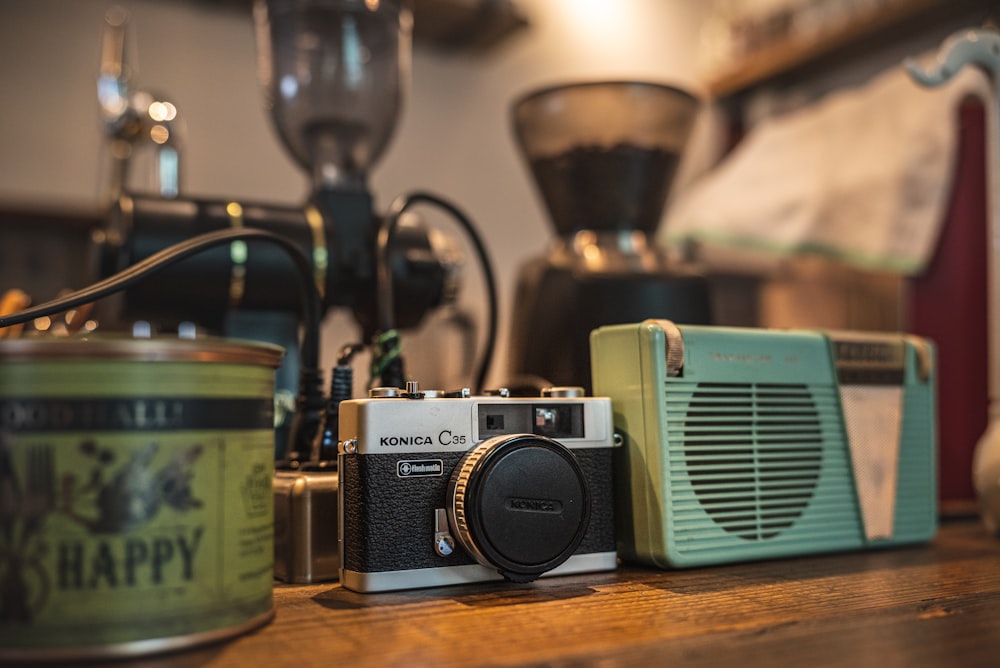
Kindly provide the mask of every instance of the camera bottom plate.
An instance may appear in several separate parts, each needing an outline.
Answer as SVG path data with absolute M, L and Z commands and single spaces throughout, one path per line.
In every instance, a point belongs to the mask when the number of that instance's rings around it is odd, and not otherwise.
M 497 572 L 479 564 L 470 565 L 363 573 L 350 570 L 340 570 L 341 585 L 351 590 L 367 593 L 474 583 L 492 580 L 503 580 L 502 576 Z M 547 577 L 592 572 L 609 571 L 617 568 L 617 553 L 613 551 L 585 554 L 574 554 L 558 567 L 540 576 Z

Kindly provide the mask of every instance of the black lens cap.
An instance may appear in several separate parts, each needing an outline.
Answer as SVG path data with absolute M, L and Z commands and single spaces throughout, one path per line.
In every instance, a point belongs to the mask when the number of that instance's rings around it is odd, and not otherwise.
M 563 563 L 578 547 L 589 524 L 590 502 L 589 491 L 582 469 L 571 451 L 554 439 L 517 433 L 489 439 L 468 453 L 453 475 L 451 482 L 451 497 L 457 522 L 456 532 L 460 541 L 480 562 L 495 567 L 505 577 L 513 581 L 528 582 Z

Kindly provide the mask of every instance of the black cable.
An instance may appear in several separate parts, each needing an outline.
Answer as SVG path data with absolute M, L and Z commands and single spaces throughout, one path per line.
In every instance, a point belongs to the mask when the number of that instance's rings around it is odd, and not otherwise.
M 27 322 L 39 317 L 53 315 L 111 295 L 158 271 L 205 250 L 237 241 L 264 241 L 281 247 L 292 260 L 298 270 L 303 322 L 303 331 L 301 347 L 301 366 L 296 416 L 292 426 L 290 448 L 298 448 L 301 453 L 304 444 L 310 444 L 319 426 L 323 406 L 322 375 L 319 369 L 320 354 L 319 329 L 321 314 L 321 299 L 316 285 L 313 280 L 313 269 L 309 260 L 298 245 L 285 237 L 263 230 L 251 228 L 229 228 L 199 235 L 170 246 L 103 280 L 59 298 L 0 318 L 0 328 Z
M 376 250 L 378 309 L 379 325 L 383 333 L 395 330 L 395 306 L 393 292 L 391 268 L 388 255 L 391 237 L 403 213 L 415 204 L 423 203 L 436 206 L 446 211 L 462 226 L 477 253 L 486 286 L 488 301 L 488 320 L 487 337 L 480 363 L 480 367 L 475 377 L 476 391 L 482 390 L 492 359 L 496 342 L 496 330 L 498 314 L 498 300 L 494 274 L 485 246 L 470 219 L 453 204 L 435 195 L 422 191 L 418 191 L 397 197 L 392 203 L 386 216 L 383 220 L 378 233 Z
M 371 344 L 372 357 L 369 384 L 377 378 L 382 387 L 405 387 L 405 373 L 402 352 L 401 336 L 398 330 L 391 329 L 387 331 L 376 333 Z
M 309 461 L 302 464 L 302 469 L 331 470 L 336 467 L 339 423 L 339 408 L 340 402 L 353 398 L 353 369 L 351 365 L 354 355 L 365 348 L 360 344 L 349 344 L 342 347 L 331 375 L 330 388 L 325 410 L 322 430 L 319 437 L 314 444 L 312 456 Z
M 320 299 L 313 277 L 313 270 L 309 260 L 296 244 L 285 237 L 263 230 L 252 228 L 220 230 L 199 235 L 170 246 L 107 278 L 64 296 L 6 316 L 0 316 L 0 328 L 27 322 L 39 317 L 56 314 L 111 295 L 132 285 L 145 277 L 191 256 L 212 248 L 240 240 L 249 241 L 258 240 L 276 244 L 286 251 L 298 269 L 300 276 L 300 292 L 304 329 L 302 347 L 303 366 L 318 367 L 319 359 L 318 327 L 321 315 Z

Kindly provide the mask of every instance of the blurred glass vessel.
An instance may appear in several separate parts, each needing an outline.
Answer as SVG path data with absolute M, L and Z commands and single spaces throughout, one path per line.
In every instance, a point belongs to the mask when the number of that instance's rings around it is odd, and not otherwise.
M 265 89 L 265 100 L 276 129 L 289 152 L 302 167 L 313 174 L 314 187 L 362 187 L 367 173 L 382 155 L 392 138 L 402 106 L 405 82 L 409 80 L 412 15 L 400 1 L 387 0 L 259 0 L 254 7 L 258 36 L 260 78 Z

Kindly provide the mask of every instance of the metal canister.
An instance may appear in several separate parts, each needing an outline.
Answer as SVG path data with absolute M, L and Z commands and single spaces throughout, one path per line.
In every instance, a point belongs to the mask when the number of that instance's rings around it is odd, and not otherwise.
M 221 640 L 261 626 L 273 616 L 272 583 L 273 531 L 273 419 L 274 373 L 283 352 L 277 346 L 220 340 L 82 338 L 0 340 L 0 661 L 68 659 L 141 655 Z

